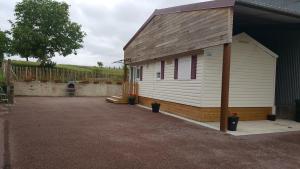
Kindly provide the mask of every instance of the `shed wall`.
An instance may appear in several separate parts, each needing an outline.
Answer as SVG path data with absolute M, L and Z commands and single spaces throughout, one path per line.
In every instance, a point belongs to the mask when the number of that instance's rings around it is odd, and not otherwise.
M 250 34 L 257 39 L 262 43 L 267 46 L 279 55 L 277 66 L 276 93 L 276 101 L 277 113 L 280 118 L 288 118 L 293 119 L 295 111 L 295 100 L 300 98 L 300 43 L 300 34 L 299 27 L 292 28 L 284 27 L 285 28 L 264 29 L 254 30 L 250 30 L 246 32 Z

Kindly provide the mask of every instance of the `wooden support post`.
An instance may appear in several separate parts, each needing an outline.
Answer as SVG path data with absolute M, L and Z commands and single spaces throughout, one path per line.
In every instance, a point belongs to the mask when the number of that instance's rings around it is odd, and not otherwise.
M 222 84 L 221 103 L 221 108 L 220 125 L 220 129 L 221 131 L 226 132 L 227 131 L 229 107 L 229 95 L 230 77 L 230 72 L 231 54 L 231 44 L 229 43 L 225 44 L 224 43 L 223 59 L 223 63 L 222 80 Z
M 123 99 L 126 99 L 128 96 L 128 86 L 129 88 L 128 83 L 128 69 L 126 64 L 124 62 L 123 73 L 123 89 L 122 93 Z
M 5 70 L 6 74 L 6 84 L 9 85 L 10 85 L 10 79 L 11 69 L 10 71 L 11 60 L 8 60 L 6 66 L 6 72 Z
M 12 70 L 11 61 L 10 58 L 7 62 L 6 69 L 6 77 L 7 93 L 8 103 L 11 104 L 15 103 L 14 102 L 14 86 L 12 80 L 13 80 L 12 77 Z

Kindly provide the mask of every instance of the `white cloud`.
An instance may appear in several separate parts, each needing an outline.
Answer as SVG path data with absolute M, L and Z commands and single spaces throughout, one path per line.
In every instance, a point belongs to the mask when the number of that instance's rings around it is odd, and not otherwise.
M 71 5 L 70 10 L 70 15 L 72 20 L 81 24 L 83 29 L 87 33 L 84 44 L 84 48 L 79 50 L 77 55 L 71 55 L 66 57 L 58 56 L 53 59 L 56 63 L 87 65 L 96 65 L 97 61 L 101 61 L 106 65 L 114 66 L 112 62 L 123 58 L 123 47 L 127 42 L 152 13 L 155 9 L 204 1 L 205 0 L 64 0 Z M 0 0 L 0 28 L 5 30 L 10 28 L 9 19 L 13 20 L 13 14 L 14 6 L 19 0 Z

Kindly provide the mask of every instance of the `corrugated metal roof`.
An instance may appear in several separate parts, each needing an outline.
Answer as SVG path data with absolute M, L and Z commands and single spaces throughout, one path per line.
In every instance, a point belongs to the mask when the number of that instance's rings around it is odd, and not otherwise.
M 300 16 L 300 1 L 298 0 L 236 0 L 237 3 L 252 5 L 254 6 L 266 8 L 271 10 L 275 10 L 279 12 L 283 12 L 289 14 Z

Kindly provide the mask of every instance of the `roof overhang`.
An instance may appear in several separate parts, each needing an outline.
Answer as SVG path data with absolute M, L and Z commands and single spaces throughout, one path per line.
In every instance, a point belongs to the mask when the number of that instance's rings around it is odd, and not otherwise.
M 151 21 L 155 16 L 174 13 L 185 12 L 201 10 L 231 7 L 234 7 L 234 24 L 240 26 L 258 25 L 285 24 L 300 24 L 300 12 L 296 12 L 285 8 L 281 8 L 280 6 L 269 5 L 266 3 L 256 3 L 259 1 L 245 0 L 217 0 L 215 1 L 210 1 L 192 4 L 168 8 L 160 9 L 155 10 L 154 12 L 123 48 L 125 50 L 129 45 L 139 34 Z

